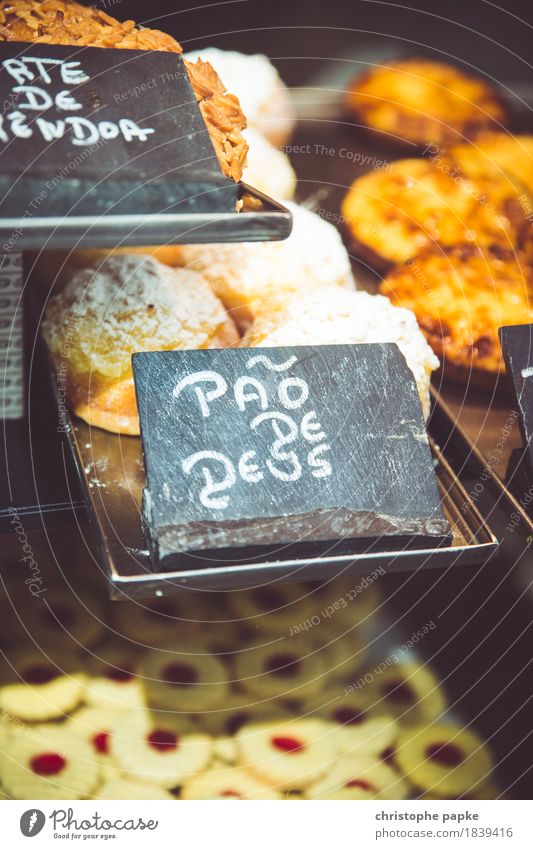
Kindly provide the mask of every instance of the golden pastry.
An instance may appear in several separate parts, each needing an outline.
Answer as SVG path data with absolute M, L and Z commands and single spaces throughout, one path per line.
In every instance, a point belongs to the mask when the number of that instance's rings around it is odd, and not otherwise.
M 133 255 L 111 257 L 74 275 L 63 291 L 49 300 L 42 327 L 45 338 L 56 362 L 58 386 L 72 410 L 90 424 L 119 433 L 139 434 L 139 427 L 130 356 L 139 351 L 226 347 L 237 342 L 238 336 L 233 323 L 201 274 L 190 270 L 172 269 L 148 257 Z
M 533 254 L 492 245 L 482 249 L 468 243 L 446 248 L 428 248 L 412 260 L 393 269 L 381 284 L 380 290 L 396 304 L 414 310 L 421 328 L 435 353 L 444 360 L 444 376 L 486 385 L 493 384 L 496 377 L 505 370 L 498 338 L 498 328 L 505 325 L 523 324 L 533 321 Z
M 380 268 L 410 259 L 430 244 L 452 245 L 461 242 L 484 244 L 496 242 L 510 247 L 519 241 L 524 220 L 514 186 L 498 175 L 485 173 L 483 179 L 474 179 L 464 172 L 452 177 L 453 167 L 447 160 L 406 159 L 396 161 L 385 170 L 368 173 L 353 183 L 342 204 L 342 216 L 355 250 L 368 258 L 373 265 Z
M 381 66 L 375 66 L 356 77 L 349 87 L 346 99 L 348 113 L 356 121 L 378 133 L 384 141 L 405 143 L 446 145 L 478 137 L 483 131 L 500 128 L 508 122 L 507 112 L 498 93 L 487 83 L 450 65 L 421 58 L 396 59 Z
M 136 26 L 132 19 L 121 23 L 101 9 L 84 6 L 72 0 L 0 0 L 0 41 L 31 42 L 43 44 L 102 47 L 182 53 L 182 47 L 174 38 L 160 31 Z M 240 179 L 246 158 L 247 146 L 242 134 L 246 122 L 237 98 L 228 92 L 212 67 L 201 59 L 194 63 L 183 59 L 189 78 L 221 167 L 225 174 L 236 180 Z

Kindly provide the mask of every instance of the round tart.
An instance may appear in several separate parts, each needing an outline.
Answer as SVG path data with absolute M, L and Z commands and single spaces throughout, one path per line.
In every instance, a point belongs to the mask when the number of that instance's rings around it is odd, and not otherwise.
M 177 787 L 206 768 L 212 756 L 212 742 L 209 736 L 201 734 L 183 734 L 181 722 L 177 717 L 163 713 L 151 713 L 141 710 L 134 710 L 117 719 L 111 733 L 111 754 L 126 774 L 138 780 L 151 782 L 166 789 Z
M 222 704 L 203 711 L 196 717 L 200 728 L 210 734 L 217 735 L 232 736 L 247 724 L 269 721 L 280 721 L 288 718 L 288 712 L 274 701 L 262 701 L 258 703 L 255 697 L 248 695 L 244 692 L 229 692 L 224 698 Z
M 490 163 L 500 169 L 503 174 L 516 181 L 517 185 L 525 184 L 530 195 L 533 194 L 533 135 L 513 135 L 509 133 L 492 133 L 483 136 L 475 142 L 475 150 Z M 453 155 L 455 151 L 452 147 L 451 154 Z
M 342 215 L 355 250 L 377 268 L 386 268 L 392 264 L 405 262 L 430 245 L 452 245 L 463 242 L 485 245 L 494 242 L 509 246 L 518 241 L 523 217 L 517 215 L 516 193 L 508 180 L 486 178 L 481 181 L 460 174 L 455 180 L 446 161 L 423 159 L 403 159 L 393 163 L 385 170 L 371 172 L 357 179 L 351 186 L 342 204 Z
M 371 343 L 396 342 L 403 354 L 416 382 L 425 416 L 429 415 L 430 404 L 429 387 L 431 373 L 440 365 L 419 328 L 414 313 L 406 309 L 397 311 L 386 299 L 363 292 L 346 292 L 334 287 L 329 287 L 306 297 L 294 298 L 284 310 L 280 310 L 276 316 L 260 317 L 254 323 L 242 344 L 247 347 L 276 347 L 280 346 Z
M 112 256 L 74 275 L 61 293 L 52 297 L 48 302 L 42 327 L 44 335 L 60 369 L 67 362 L 67 400 L 74 412 L 90 424 L 120 433 L 139 434 L 139 427 L 131 363 L 131 354 L 142 351 L 227 347 L 239 341 L 235 326 L 210 288 L 205 276 L 196 271 L 170 268 L 147 256 L 128 255 Z
M 144 706 L 146 698 L 143 683 L 139 675 L 139 660 L 137 654 L 127 647 L 107 645 L 96 648 L 87 661 L 87 669 L 90 675 L 87 684 L 85 694 L 85 701 L 90 705 L 100 709 L 115 711 Z
M 141 672 L 149 706 L 157 710 L 201 712 L 211 707 L 224 705 L 228 688 L 227 673 L 223 664 L 207 650 L 206 646 L 187 644 L 187 652 L 157 650 L 147 653 L 142 662 Z
M 437 678 L 429 668 L 413 662 L 391 664 L 381 672 L 369 672 L 370 680 L 366 684 L 366 676 L 362 676 L 364 683 L 362 689 L 363 694 L 368 703 L 370 711 L 381 712 L 394 715 L 403 723 L 414 723 L 433 720 L 441 716 L 446 708 L 445 698 Z
M 248 767 L 259 779 L 268 783 L 276 789 L 300 790 L 316 781 L 331 768 L 337 755 L 338 745 L 333 727 L 323 720 L 309 719 L 283 721 L 246 726 L 237 734 L 236 739 L 239 756 L 239 762 Z
M 497 329 L 504 325 L 522 324 L 533 320 L 533 259 L 531 254 L 504 248 L 496 244 L 483 249 L 467 243 L 448 248 L 427 249 L 414 260 L 397 267 L 382 282 L 380 290 L 396 304 L 412 309 L 416 315 L 420 326 L 435 353 L 444 359 L 443 372 L 444 376 L 489 386 L 504 369 Z
M 196 621 L 195 614 L 196 605 L 202 602 L 196 593 L 193 600 L 186 596 L 160 597 L 148 600 L 128 601 L 122 601 L 115 606 L 114 624 L 118 633 L 127 638 L 137 645 L 152 648 L 160 647 L 174 641 L 178 644 L 189 637 L 194 631 L 196 626 L 203 624 Z
M 407 729 L 401 732 L 398 738 L 395 754 L 395 762 L 408 781 L 424 792 L 429 792 L 440 798 L 454 798 L 469 793 L 472 787 L 477 789 L 489 781 L 492 768 L 492 761 L 487 748 L 479 736 L 469 729 L 443 724 L 436 724 L 428 726 L 422 725 Z
M 9 740 L 0 760 L 0 777 L 3 787 L 11 797 L 22 800 L 79 799 L 91 795 L 98 783 L 100 767 L 89 745 L 77 736 L 69 733 L 64 728 L 48 725 L 36 727 L 33 734 L 18 733 Z
M 247 770 L 240 768 L 227 768 L 225 769 L 210 770 L 204 774 L 194 777 L 181 788 L 180 798 L 184 800 L 273 800 L 280 799 L 281 795 L 277 793 L 266 784 L 260 781 Z
M 265 699 L 273 698 L 300 699 L 317 693 L 323 688 L 328 670 L 325 656 L 317 644 L 308 643 L 303 647 L 296 637 L 282 640 L 275 640 L 246 650 L 237 656 L 235 663 L 235 678 L 241 688 L 254 696 Z
M 357 77 L 349 87 L 346 99 L 347 110 L 354 120 L 380 134 L 383 141 L 423 144 L 451 144 L 478 137 L 484 131 L 499 128 L 507 123 L 508 115 L 499 95 L 491 85 L 450 65 L 421 58 L 396 59 L 386 64 L 372 67 Z
M 201 59 L 207 62 L 213 67 L 225 84 L 238 98 L 249 127 L 256 129 L 274 146 L 282 146 L 290 139 L 296 120 L 296 116 L 289 92 L 281 79 L 277 70 L 264 54 L 245 54 L 235 51 L 226 51 L 215 48 L 206 48 L 198 51 L 186 54 L 188 60 L 193 61 Z
M 308 799 L 358 800 L 369 799 L 396 800 L 406 799 L 409 794 L 409 785 L 389 766 L 372 758 L 358 757 L 351 757 L 338 760 L 331 771 L 323 778 L 310 786 L 305 793 Z
M 305 584 L 291 583 L 273 583 L 251 589 L 237 590 L 228 595 L 228 602 L 236 618 L 247 624 L 252 628 L 267 629 L 287 629 L 311 615 L 314 611 L 314 601 Z
M 59 657 L 50 657 L 37 650 L 11 651 L 8 657 L 9 666 L 5 671 L 0 688 L 0 710 L 4 715 L 13 716 L 25 721 L 36 722 L 60 718 L 75 709 L 85 696 L 86 676 L 81 670 L 81 664 L 74 656 L 63 650 Z
M 153 784 L 146 783 L 130 780 L 123 778 L 113 778 L 105 782 L 100 788 L 94 798 L 102 800 L 115 800 L 119 801 L 124 800 L 146 800 L 173 801 L 174 798 L 171 793 Z
M 282 241 L 182 246 L 183 265 L 202 273 L 211 285 L 214 292 L 222 301 L 233 318 L 241 328 L 246 328 L 258 313 L 268 312 L 274 313 L 300 292 L 304 296 L 324 286 L 333 285 L 353 290 L 355 286 L 349 257 L 336 228 L 330 223 L 305 207 L 286 203 L 293 216 L 293 228 L 290 236 Z

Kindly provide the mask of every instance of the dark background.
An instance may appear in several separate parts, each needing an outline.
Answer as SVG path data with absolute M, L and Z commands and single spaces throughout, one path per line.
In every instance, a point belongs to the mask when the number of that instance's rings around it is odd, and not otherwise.
M 321 62 L 328 58 L 368 61 L 369 52 L 421 53 L 455 60 L 492 77 L 509 83 L 516 90 L 533 78 L 533 3 L 529 0 L 460 0 L 406 0 L 406 4 L 381 0 L 314 0 L 234 0 L 206 5 L 187 3 L 188 9 L 183 9 L 167 0 L 100 0 L 99 6 L 119 19 L 134 18 L 140 23 L 167 31 L 179 39 L 187 51 L 208 45 L 245 52 L 264 52 L 275 61 L 287 82 L 293 86 L 306 82 L 320 72 Z

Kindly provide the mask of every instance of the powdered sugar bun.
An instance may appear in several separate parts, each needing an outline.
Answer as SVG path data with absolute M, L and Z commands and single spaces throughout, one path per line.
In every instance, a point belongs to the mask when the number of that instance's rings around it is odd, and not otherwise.
M 296 174 L 286 154 L 281 150 L 274 147 L 257 129 L 249 128 L 243 132 L 249 147 L 246 166 L 244 170 L 242 180 L 254 188 L 273 198 L 280 200 L 291 200 L 294 196 L 296 188 Z M 183 256 L 181 251 L 179 259 Z
M 206 48 L 186 54 L 186 58 L 193 62 L 200 58 L 212 65 L 227 88 L 238 97 L 241 107 L 246 117 L 248 126 L 259 130 L 270 143 L 277 146 L 285 144 L 291 136 L 296 120 L 295 112 L 288 89 L 282 81 L 277 70 L 264 54 L 245 54 L 234 51 L 226 51 L 215 48 Z
M 304 299 L 323 287 L 334 286 L 353 290 L 355 286 L 348 253 L 336 228 L 311 210 L 293 203 L 286 203 L 293 216 L 293 229 L 291 235 L 284 241 L 235 244 L 187 245 L 182 248 L 183 265 L 202 273 L 240 327 L 245 328 L 260 313 L 276 314 L 277 310 L 282 309 L 300 292 Z M 319 314 L 313 320 L 319 321 Z
M 259 316 L 242 342 L 244 347 L 270 347 L 300 345 L 321 345 L 347 343 L 396 342 L 403 354 L 416 382 L 425 416 L 429 415 L 430 404 L 429 387 L 431 374 L 439 365 L 439 361 L 424 338 L 413 312 L 404 308 L 393 306 L 387 298 L 362 292 L 348 292 L 332 286 L 296 297 L 282 310 Z

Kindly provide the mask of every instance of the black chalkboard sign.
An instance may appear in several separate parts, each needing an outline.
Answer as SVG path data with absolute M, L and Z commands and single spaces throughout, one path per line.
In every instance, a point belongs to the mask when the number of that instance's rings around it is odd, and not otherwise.
M 28 223 L 36 216 L 88 216 L 185 212 L 234 212 L 237 199 L 237 185 L 223 175 L 180 55 L 166 52 L 86 48 L 9 42 L 0 45 L 0 101 L 3 105 L 0 117 L 0 188 L 3 198 L 2 217 L 21 218 Z
M 520 424 L 524 439 L 528 462 L 530 480 L 533 480 L 533 325 L 529 324 L 502 327 L 499 331 L 500 340 L 510 382 L 515 396 L 520 418 Z
M 209 555 L 237 562 L 241 546 L 251 547 L 260 557 L 262 548 L 309 544 L 313 553 L 337 540 L 418 540 L 419 545 L 448 543 L 448 526 L 442 512 L 426 430 L 413 377 L 396 344 L 259 349 L 178 351 L 134 354 L 133 364 L 147 479 L 143 497 L 143 512 L 148 540 L 155 566 L 165 568 L 195 551 L 200 565 Z

